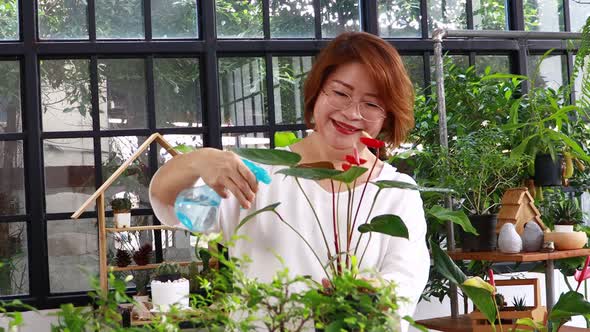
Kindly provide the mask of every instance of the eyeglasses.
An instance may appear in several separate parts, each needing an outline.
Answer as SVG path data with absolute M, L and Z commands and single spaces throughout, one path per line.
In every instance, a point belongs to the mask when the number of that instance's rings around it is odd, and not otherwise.
M 355 103 L 351 96 L 332 87 L 322 88 L 322 92 L 327 96 L 326 101 L 329 106 L 339 110 L 344 110 L 350 108 Z M 361 101 L 357 103 L 357 109 L 361 118 L 366 121 L 371 122 L 376 122 L 386 118 L 387 117 L 386 112 L 383 108 L 374 102 Z

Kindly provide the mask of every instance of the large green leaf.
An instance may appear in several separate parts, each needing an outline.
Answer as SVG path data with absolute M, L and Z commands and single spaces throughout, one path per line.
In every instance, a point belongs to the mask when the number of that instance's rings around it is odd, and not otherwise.
M 590 162 L 590 158 L 579 145 L 579 144 L 566 135 L 560 132 L 559 132 L 551 130 L 547 132 L 551 137 L 551 138 L 555 140 L 559 140 L 563 141 L 566 145 L 570 147 L 577 157 L 578 157 L 586 161 Z
M 373 183 L 377 186 L 382 189 L 392 188 L 416 190 L 422 192 L 429 192 L 450 193 L 455 193 L 454 189 L 444 188 L 430 187 L 426 187 L 420 186 L 405 182 L 400 181 L 388 180 L 381 180 Z
M 387 214 L 374 217 L 369 223 L 360 225 L 357 230 L 362 233 L 375 232 L 397 237 L 400 237 L 408 239 L 409 237 L 408 230 L 406 226 L 400 217 L 396 215 Z
M 275 172 L 278 174 L 284 174 L 284 175 L 313 180 L 319 180 L 331 178 L 336 175 L 342 173 L 341 171 L 323 168 L 285 168 Z
M 494 301 L 494 297 L 488 290 L 481 288 L 477 287 L 465 286 L 459 286 L 462 290 L 468 297 L 472 301 L 474 305 L 478 310 L 484 314 L 490 323 L 494 323 L 497 318 L 497 314 L 496 305 Z
M 257 215 L 263 212 L 271 211 L 275 211 L 276 207 L 280 205 L 280 201 L 279 203 L 275 203 L 267 206 L 254 212 L 251 214 L 243 218 L 238 225 L 236 229 L 236 232 L 246 223 L 251 220 Z
M 435 205 L 426 211 L 426 214 L 435 218 L 441 221 L 450 221 L 455 224 L 460 225 L 465 232 L 471 233 L 475 235 L 479 235 L 467 216 L 463 211 L 452 211 L 451 209 L 445 208 L 439 205 Z
M 340 182 L 347 183 L 351 183 L 367 171 L 368 169 L 363 167 L 353 166 L 347 170 L 341 173 L 335 175 L 330 178 L 332 179 Z
M 457 285 L 457 286 L 461 286 L 467 278 L 465 274 L 462 271 L 452 260 L 439 246 L 439 245 L 430 240 L 430 244 L 432 252 L 432 256 L 434 264 L 434 268 L 446 278 L 451 282 Z
M 574 291 L 569 291 L 569 292 L 562 294 L 557 302 L 553 307 L 549 315 L 549 319 L 552 325 L 552 330 L 556 332 L 561 325 L 572 317 L 577 316 L 583 316 L 587 319 L 590 319 L 590 303 L 584 299 L 583 295 Z
M 264 149 L 239 148 L 234 150 L 234 152 L 242 157 L 258 163 L 269 165 L 277 165 L 294 166 L 301 160 L 301 156 L 299 154 L 284 150 Z
M 521 318 L 516 321 L 517 326 L 522 325 L 534 328 L 536 330 L 543 332 L 547 331 L 547 329 L 542 323 L 538 322 L 535 321 L 530 318 Z M 517 329 L 517 331 L 531 331 L 529 330 Z

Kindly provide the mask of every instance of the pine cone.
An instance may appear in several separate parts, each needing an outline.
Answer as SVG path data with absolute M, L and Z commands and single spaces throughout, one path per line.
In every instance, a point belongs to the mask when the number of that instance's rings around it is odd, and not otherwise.
M 128 251 L 120 249 L 117 249 L 117 251 L 115 261 L 117 266 L 120 267 L 124 267 L 128 266 L 131 262 L 131 256 Z
M 133 257 L 133 259 L 137 265 L 147 265 L 150 261 L 152 251 L 152 247 L 150 243 L 145 243 L 145 244 L 141 246 L 138 250 L 134 252 Z

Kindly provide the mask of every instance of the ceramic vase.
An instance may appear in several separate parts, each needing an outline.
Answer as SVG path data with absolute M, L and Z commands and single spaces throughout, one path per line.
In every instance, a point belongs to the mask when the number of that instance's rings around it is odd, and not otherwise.
M 498 247 L 501 252 L 506 253 L 518 253 L 522 251 L 523 243 L 521 238 L 517 232 L 513 224 L 509 223 L 503 225 L 500 231 L 498 239 Z

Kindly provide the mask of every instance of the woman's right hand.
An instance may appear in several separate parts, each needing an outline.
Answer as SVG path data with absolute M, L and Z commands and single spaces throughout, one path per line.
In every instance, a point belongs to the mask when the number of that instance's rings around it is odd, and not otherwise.
M 206 184 L 214 190 L 223 198 L 228 198 L 227 189 L 235 196 L 242 207 L 248 209 L 253 201 L 258 188 L 258 184 L 255 176 L 250 170 L 242 161 L 239 156 L 232 152 L 219 150 L 211 148 L 205 148 L 198 150 L 194 157 L 199 159 L 194 161 L 198 163 L 200 176 Z

